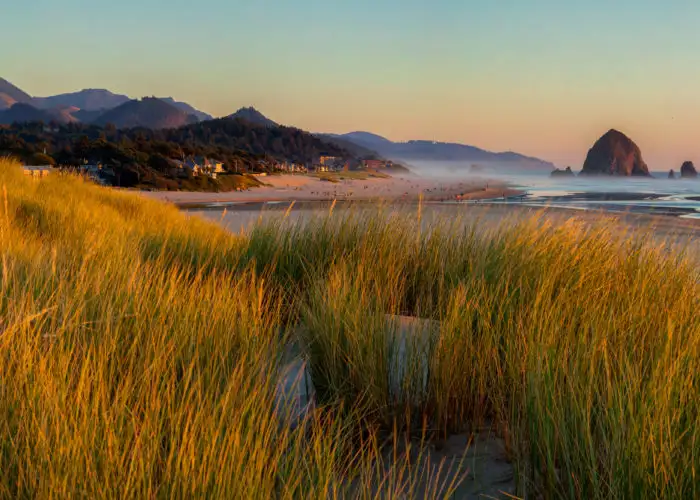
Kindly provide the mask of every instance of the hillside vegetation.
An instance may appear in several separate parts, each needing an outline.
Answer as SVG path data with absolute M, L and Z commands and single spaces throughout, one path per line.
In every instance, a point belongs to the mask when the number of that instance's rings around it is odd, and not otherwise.
M 232 173 L 264 171 L 278 162 L 290 161 L 304 163 L 316 161 L 320 155 L 331 155 L 352 159 L 351 154 L 334 145 L 326 143 L 312 135 L 301 130 L 284 127 L 265 127 L 240 120 L 222 119 L 190 125 L 176 129 L 154 130 L 141 128 L 121 129 L 110 126 L 104 128 L 93 125 L 71 124 L 48 128 L 42 123 L 17 124 L 0 128 L 0 156 L 9 155 L 25 163 L 43 165 L 48 163 L 62 165 L 103 164 L 115 172 L 113 184 L 123 187 L 152 187 L 160 189 L 181 188 L 198 183 L 192 181 L 184 183 L 174 175 L 175 162 L 187 157 L 206 157 L 223 162 L 226 171 Z
M 104 128 L 93 125 L 69 124 L 49 130 L 41 123 L 16 124 L 8 127 L 0 127 L 0 153 L 12 154 L 18 158 L 24 159 L 44 150 L 58 162 L 68 164 L 80 164 L 84 158 L 90 162 L 148 164 L 151 156 L 167 160 L 182 159 L 183 155 L 202 155 L 233 164 L 237 160 L 253 165 L 255 160 L 283 161 L 287 160 L 302 163 L 316 161 L 320 155 L 332 155 L 350 159 L 351 154 L 337 146 L 326 143 L 314 136 L 301 130 L 287 127 L 266 127 L 235 119 L 219 119 L 167 130 L 131 129 L 119 129 L 108 126 Z
M 459 482 L 434 482 L 427 491 L 418 487 L 439 469 L 415 468 L 415 455 L 398 453 L 388 461 L 384 446 L 411 438 L 416 448 L 449 435 L 488 426 L 504 438 L 516 467 L 519 494 L 537 498 L 693 498 L 700 495 L 700 290 L 697 269 L 681 254 L 614 238 L 605 228 L 549 227 L 540 219 L 487 232 L 453 220 L 422 228 L 419 211 L 416 218 L 330 214 L 302 224 L 281 220 L 235 235 L 164 205 L 57 174 L 36 182 L 24 176 L 14 165 L 0 161 L 0 463 L 0 497 L 155 497 L 292 498 L 449 496 Z M 317 407 L 300 421 L 274 395 L 289 344 L 297 344 L 309 367 L 317 395 Z M 388 313 L 435 319 L 428 334 L 402 340 L 385 319 Z M 403 355 L 402 370 L 393 362 L 399 349 Z

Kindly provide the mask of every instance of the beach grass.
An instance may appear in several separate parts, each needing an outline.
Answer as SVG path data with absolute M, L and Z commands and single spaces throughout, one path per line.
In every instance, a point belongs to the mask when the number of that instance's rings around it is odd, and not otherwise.
M 329 213 L 308 221 L 273 220 L 238 235 L 177 211 L 174 207 L 92 185 L 76 177 L 54 175 L 38 181 L 26 177 L 10 162 L 0 162 L 0 416 L 0 497 L 177 497 L 290 498 L 451 496 L 462 478 L 442 483 L 427 477 L 432 469 L 415 465 L 431 446 L 453 434 L 488 428 L 503 438 L 515 468 L 518 496 L 553 498 L 692 498 L 700 496 L 700 287 L 695 261 L 681 251 L 622 237 L 607 225 L 549 224 L 544 216 L 491 228 L 449 219 L 424 225 L 419 217 Z M 289 344 L 299 345 L 316 391 L 316 408 L 300 418 L 275 394 Z M 421 318 L 407 327 L 395 318 Z M 390 453 L 413 445 L 415 453 Z
M 390 175 L 375 170 L 371 170 L 350 171 L 328 172 L 322 172 L 307 174 L 313 177 L 317 177 L 321 180 L 337 183 L 343 180 L 365 180 L 373 178 L 379 178 L 383 179 L 390 178 Z
M 257 272 L 249 241 L 203 221 L 182 216 L 174 207 L 92 185 L 77 177 L 54 175 L 40 181 L 25 177 L 15 165 L 0 162 L 0 415 L 0 498 L 119 497 L 329 498 L 350 490 L 367 498 L 378 492 L 396 496 L 412 490 L 416 476 L 408 473 L 409 460 L 385 464 L 378 436 L 368 429 L 359 441 L 350 438 L 357 434 L 360 409 L 344 414 L 322 408 L 299 423 L 290 406 L 275 397 L 287 338 L 283 323 L 289 315 L 288 293 L 263 272 Z
M 206 175 L 201 175 L 189 178 L 185 178 L 169 179 L 162 177 L 144 179 L 135 189 L 150 191 L 190 191 L 215 193 L 243 190 L 263 186 L 264 184 L 260 182 L 257 178 L 249 174 L 227 173 L 219 173 L 216 178 Z

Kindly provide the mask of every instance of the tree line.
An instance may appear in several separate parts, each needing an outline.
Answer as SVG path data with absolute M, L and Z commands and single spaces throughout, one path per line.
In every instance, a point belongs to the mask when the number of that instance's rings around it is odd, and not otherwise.
M 267 127 L 236 119 L 223 118 L 189 125 L 175 129 L 153 130 L 143 128 L 119 129 L 108 123 L 105 127 L 77 123 L 65 124 L 35 122 L 0 126 L 0 155 L 14 156 L 27 164 L 42 165 L 75 166 L 100 163 L 109 167 L 132 182 L 141 182 L 143 176 L 170 178 L 174 161 L 194 157 L 205 157 L 222 162 L 229 173 L 254 172 L 268 169 L 278 162 L 311 163 L 323 154 L 353 160 L 352 154 L 337 145 L 327 143 L 309 133 L 290 127 Z

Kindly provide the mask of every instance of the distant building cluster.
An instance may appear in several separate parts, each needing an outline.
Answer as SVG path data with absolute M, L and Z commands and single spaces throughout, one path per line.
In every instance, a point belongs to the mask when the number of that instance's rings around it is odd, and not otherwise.
M 367 169 L 381 169 L 390 168 L 393 166 L 393 162 L 386 160 L 362 160 L 362 166 Z
M 258 167 L 262 170 L 269 170 L 288 173 L 310 173 L 346 171 L 350 169 L 350 164 L 341 157 L 327 156 L 320 156 L 317 161 L 312 162 L 305 164 L 289 162 L 282 162 L 271 164 L 267 162 L 261 162 Z
M 287 161 L 282 162 L 269 159 L 257 159 L 251 171 L 255 172 L 277 172 L 295 174 L 339 172 L 353 170 L 358 168 L 377 169 L 390 167 L 393 163 L 383 160 L 368 160 L 351 162 L 341 157 L 323 155 L 318 157 L 313 161 L 306 163 L 291 162 Z M 89 165 L 85 159 L 83 164 L 74 165 L 42 166 L 24 166 L 24 174 L 36 177 L 44 177 L 54 170 L 69 171 L 74 172 L 84 176 L 99 184 L 109 184 L 116 176 L 115 167 L 98 163 Z M 169 159 L 168 163 L 170 170 L 168 174 L 175 178 L 187 178 L 205 176 L 216 179 L 218 175 L 226 172 L 223 162 L 205 157 L 195 157 L 178 160 Z
M 33 167 L 27 166 L 23 167 L 26 175 L 40 176 L 48 175 L 50 171 L 57 170 L 77 173 L 99 184 L 105 185 L 110 184 L 109 180 L 115 178 L 116 173 L 113 167 L 99 163 L 93 164 L 86 163 L 77 165 L 59 165 L 55 168 L 49 167 Z M 171 169 L 170 174 L 174 177 L 186 178 L 191 177 L 206 176 L 216 179 L 218 175 L 225 172 L 224 166 L 223 162 L 202 157 L 195 157 L 182 160 L 170 160 Z
M 319 161 L 319 165 L 324 166 L 335 166 L 337 163 L 342 162 L 342 158 L 337 157 L 333 156 L 320 156 Z
M 314 172 L 337 172 L 343 170 L 343 167 L 341 167 L 333 165 L 329 165 L 315 164 L 309 170 L 309 171 Z
M 208 176 L 216 180 L 218 174 L 223 173 L 225 170 L 222 162 L 200 157 L 194 157 L 182 161 L 178 160 L 174 162 L 179 172 L 180 176 L 190 176 L 194 177 L 203 176 Z
M 283 163 L 278 163 L 274 165 L 273 169 L 277 171 L 291 173 L 308 173 L 308 167 L 302 164 L 285 162 Z
M 350 164 L 346 160 L 341 157 L 331 156 L 320 156 L 318 162 L 312 165 L 310 171 L 319 172 L 331 172 L 348 171 L 350 168 Z
M 80 167 L 79 170 L 81 173 L 93 181 L 99 184 L 106 184 L 104 181 L 104 177 L 107 176 L 113 177 L 114 173 L 113 169 L 104 167 L 103 165 L 98 163 L 99 164 L 87 164 Z

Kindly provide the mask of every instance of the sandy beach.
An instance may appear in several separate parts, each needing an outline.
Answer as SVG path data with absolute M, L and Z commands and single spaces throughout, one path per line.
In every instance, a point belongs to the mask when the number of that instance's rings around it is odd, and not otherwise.
M 422 194 L 424 201 L 470 200 L 499 198 L 517 196 L 523 193 L 497 181 L 456 179 L 452 181 L 436 180 L 408 175 L 400 175 L 389 177 L 370 177 L 366 179 L 343 179 L 333 182 L 308 175 L 272 175 L 258 178 L 265 186 L 243 191 L 224 192 L 216 193 L 175 191 L 146 191 L 140 192 L 145 196 L 183 206 L 213 203 L 232 203 L 241 202 L 250 203 L 300 201 L 365 200 L 417 200 Z

